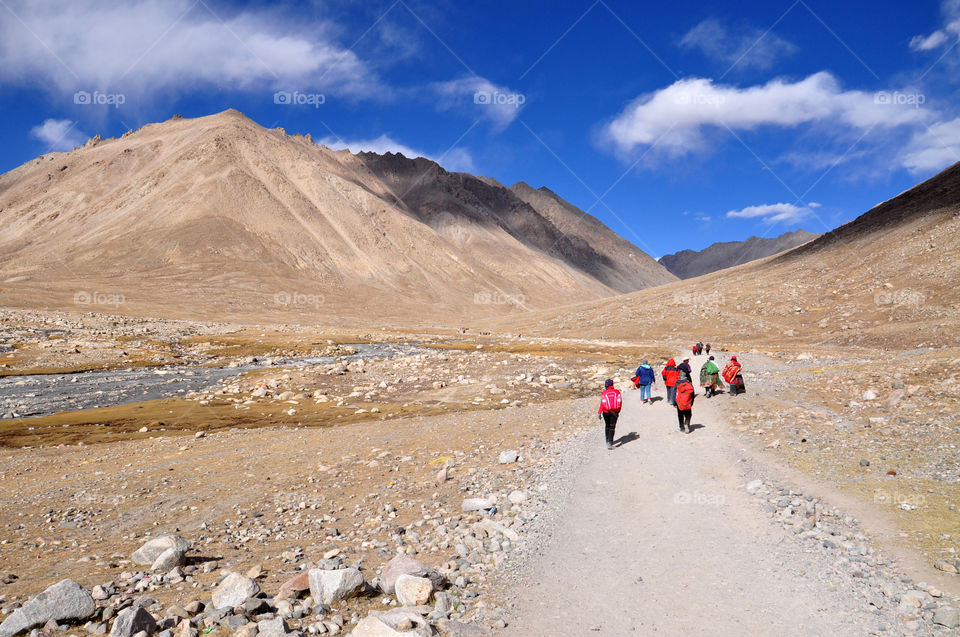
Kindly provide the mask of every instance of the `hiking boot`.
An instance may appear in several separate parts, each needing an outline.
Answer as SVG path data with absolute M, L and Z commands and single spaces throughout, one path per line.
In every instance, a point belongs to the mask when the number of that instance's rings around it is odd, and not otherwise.
M 606 446 L 608 450 L 612 450 L 614 449 L 614 445 L 608 442 Z

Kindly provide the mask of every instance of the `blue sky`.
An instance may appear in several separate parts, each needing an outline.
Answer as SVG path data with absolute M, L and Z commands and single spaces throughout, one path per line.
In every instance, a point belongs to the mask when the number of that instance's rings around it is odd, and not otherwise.
M 94 135 L 113 136 L 178 113 L 191 118 L 235 107 L 262 125 L 307 134 L 326 145 L 428 156 L 450 169 L 551 188 L 656 257 L 684 248 L 699 249 L 715 241 L 774 235 L 795 228 L 826 231 L 960 160 L 960 0 L 899 2 L 806 0 L 633 2 L 604 0 L 578 2 L 308 1 L 282 4 L 207 0 L 94 1 L 0 0 L 1 171 L 9 170 L 42 153 L 70 148 Z

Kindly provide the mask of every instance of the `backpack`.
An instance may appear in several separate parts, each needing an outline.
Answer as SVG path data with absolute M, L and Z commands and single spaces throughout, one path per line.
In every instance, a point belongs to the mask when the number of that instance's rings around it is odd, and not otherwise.
M 678 409 L 686 410 L 692 408 L 694 400 L 694 390 L 692 384 L 685 381 L 677 384 L 676 404 Z
M 619 390 L 614 389 L 613 391 L 604 391 L 601 396 L 601 411 L 607 413 L 620 413 L 622 406 L 622 396 Z

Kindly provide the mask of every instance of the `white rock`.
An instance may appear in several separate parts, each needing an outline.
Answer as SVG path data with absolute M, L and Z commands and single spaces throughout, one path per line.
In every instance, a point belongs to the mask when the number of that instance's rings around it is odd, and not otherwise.
M 513 504 L 520 504 L 526 501 L 528 497 L 525 491 L 515 490 L 509 494 L 508 499 Z
M 330 604 L 353 596 L 360 592 L 364 584 L 364 578 L 358 569 L 353 568 L 335 570 L 311 569 L 308 574 L 311 595 L 315 602 Z
M 505 450 L 499 454 L 498 461 L 501 464 L 510 464 L 518 461 L 519 455 L 517 451 L 513 450 Z
M 352 637 L 430 637 L 435 634 L 428 622 L 417 613 L 406 609 L 399 608 L 380 613 L 372 611 L 369 616 L 361 620 L 351 633 Z
M 484 498 L 468 498 L 462 502 L 462 511 L 467 512 L 471 511 L 486 510 L 491 508 L 495 505 L 488 499 Z
M 155 538 L 147 542 L 131 555 L 131 560 L 135 563 L 141 565 L 151 565 L 166 551 L 172 548 L 176 549 L 184 553 L 190 549 L 190 542 L 175 534 L 167 534 Z
M 402 574 L 397 579 L 395 585 L 395 591 L 398 599 L 403 606 L 417 606 L 427 604 L 433 591 L 433 586 L 430 579 L 406 574 Z
M 231 573 L 218 584 L 212 595 L 213 604 L 216 609 L 233 608 L 240 606 L 247 599 L 256 595 L 260 592 L 260 588 L 256 581 L 239 573 Z

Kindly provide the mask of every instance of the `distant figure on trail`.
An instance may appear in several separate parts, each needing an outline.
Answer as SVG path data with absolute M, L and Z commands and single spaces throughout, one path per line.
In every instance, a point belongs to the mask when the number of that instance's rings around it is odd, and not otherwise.
M 685 375 L 688 380 L 692 379 L 692 369 L 689 362 L 691 358 L 684 358 L 680 365 L 676 366 L 681 373 L 681 376 Z
M 651 402 L 651 390 L 653 385 L 655 385 L 655 372 L 648 363 L 647 359 L 643 359 L 641 365 L 637 368 L 635 376 L 636 380 L 636 386 L 640 389 L 642 402 L 647 403 Z
M 698 352 L 698 348 L 697 344 L 693 344 L 691 348 L 693 355 L 696 356 Z
M 673 358 L 670 358 L 661 373 L 666 388 L 667 396 L 668 404 L 675 405 L 675 387 L 680 375 L 680 373 Z
M 695 398 L 695 390 L 689 377 L 681 377 L 676 386 L 676 405 L 680 432 L 691 433 L 692 408 Z
M 612 451 L 615 428 L 622 405 L 622 397 L 621 392 L 614 387 L 613 380 L 607 378 L 601 397 L 600 406 L 598 412 L 598 417 L 603 420 L 605 427 L 605 437 L 607 449 Z
M 722 374 L 724 380 L 728 383 L 729 387 L 728 393 L 733 396 L 740 394 L 745 392 L 745 388 L 742 375 L 742 367 L 736 356 L 732 356 L 730 360 L 725 367 Z
M 711 347 L 710 343 L 707 343 L 705 346 L 705 351 L 708 356 L 710 355 Z
M 718 387 L 722 388 L 723 384 L 720 378 L 720 371 L 714 360 L 714 356 L 709 356 L 708 360 L 704 364 L 701 368 L 700 375 L 700 384 L 705 390 L 705 396 L 710 397 L 714 396 Z
M 704 346 L 703 342 L 698 342 L 697 345 L 697 355 L 702 355 L 704 350 Z

